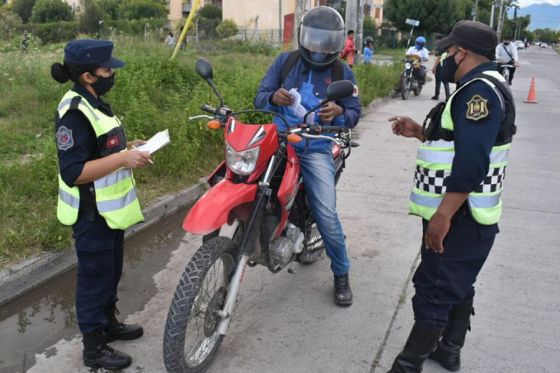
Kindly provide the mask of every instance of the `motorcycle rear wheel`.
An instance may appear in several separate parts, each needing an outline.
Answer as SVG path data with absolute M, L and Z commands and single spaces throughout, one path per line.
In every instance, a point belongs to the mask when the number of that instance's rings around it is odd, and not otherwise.
M 234 242 L 229 238 L 220 236 L 210 239 L 199 248 L 190 261 L 185 269 L 174 294 L 165 325 L 163 348 L 163 358 L 167 371 L 171 373 L 197 373 L 204 372 L 212 360 L 220 346 L 224 336 L 218 333 L 217 327 L 221 319 L 217 314 L 218 310 L 222 309 L 227 293 L 228 286 L 235 269 L 235 259 L 237 255 L 237 248 Z

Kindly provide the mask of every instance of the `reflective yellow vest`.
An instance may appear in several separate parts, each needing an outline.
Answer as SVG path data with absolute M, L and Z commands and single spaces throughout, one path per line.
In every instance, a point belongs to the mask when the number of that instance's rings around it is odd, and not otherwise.
M 409 203 L 409 213 L 430 220 L 440 204 L 446 191 L 445 179 L 450 175 L 454 156 L 454 141 L 436 140 L 424 142 L 418 149 L 414 184 Z M 508 153 L 512 142 L 493 147 L 489 159 L 489 171 L 485 179 L 476 190 L 470 193 L 468 197 L 468 204 L 472 216 L 479 223 L 485 225 L 491 225 L 496 223 L 500 220 L 502 209 L 501 195 L 507 164 Z M 454 125 L 451 113 L 452 102 L 457 93 L 473 81 L 480 80 L 491 86 L 502 101 L 501 96 L 494 83 L 483 77 L 479 77 L 465 84 L 451 95 L 447 102 L 441 118 L 441 127 L 446 130 L 453 131 Z M 482 74 L 491 75 L 501 81 L 506 82 L 497 71 L 487 71 Z
M 125 229 L 144 220 L 136 193 L 132 171 L 128 168 L 121 168 L 93 182 L 95 193 L 96 205 L 100 215 L 104 217 L 109 227 L 113 229 Z M 111 117 L 90 105 L 85 98 L 70 89 L 63 97 L 57 109 L 59 118 L 63 117 L 70 108 L 77 109 L 87 117 L 98 138 L 115 128 L 122 125 L 116 116 Z M 70 187 L 64 182 L 59 173 L 59 194 L 57 208 L 57 218 L 63 225 L 72 225 L 77 221 L 80 204 L 80 194 L 78 186 Z

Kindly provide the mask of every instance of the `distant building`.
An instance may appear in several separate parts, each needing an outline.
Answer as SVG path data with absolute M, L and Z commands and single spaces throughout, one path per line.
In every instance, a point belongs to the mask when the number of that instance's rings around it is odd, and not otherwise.
M 191 10 L 194 2 L 194 0 L 184 0 L 186 1 L 178 0 L 168 0 L 168 7 L 169 11 L 168 15 L 168 19 L 171 24 L 175 25 L 179 23 L 183 17 L 187 17 Z M 205 5 L 210 4 L 222 7 L 222 0 L 201 0 L 201 6 Z

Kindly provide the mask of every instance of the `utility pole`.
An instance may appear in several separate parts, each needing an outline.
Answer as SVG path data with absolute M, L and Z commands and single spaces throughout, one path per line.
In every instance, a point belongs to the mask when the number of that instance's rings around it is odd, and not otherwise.
M 501 35 L 503 26 L 504 16 L 504 0 L 501 0 L 499 13 L 498 20 L 497 32 L 498 40 L 501 40 Z
M 346 36 L 349 30 L 354 30 L 355 34 L 355 45 L 357 45 L 356 34 L 358 31 L 358 3 L 361 0 L 346 0 L 345 26 Z M 355 62 L 357 59 L 355 57 Z
M 490 21 L 489 25 L 492 29 L 493 27 L 494 22 L 495 4 L 495 0 L 492 0 L 492 5 L 491 10 Z
M 282 4 L 283 0 L 278 0 L 279 2 L 278 13 L 279 29 L 278 33 L 279 41 L 279 46 L 282 47 L 283 45 L 283 40 L 282 23 L 283 15 L 282 8 Z
M 475 2 L 473 10 L 473 21 L 476 21 L 477 17 L 478 7 L 479 0 L 475 0 Z
M 363 42 L 363 36 L 364 6 L 364 0 L 358 0 L 357 24 L 357 27 L 355 35 L 355 45 L 357 50 L 358 48 L 358 53 L 360 53 L 362 49 Z M 355 64 L 359 64 L 360 59 L 359 59 L 356 54 L 355 63 Z
M 294 18 L 294 27 L 293 40 L 292 44 L 293 46 L 293 50 L 298 49 L 299 28 L 304 12 L 304 6 L 305 1 L 303 0 L 296 0 L 296 4 Z

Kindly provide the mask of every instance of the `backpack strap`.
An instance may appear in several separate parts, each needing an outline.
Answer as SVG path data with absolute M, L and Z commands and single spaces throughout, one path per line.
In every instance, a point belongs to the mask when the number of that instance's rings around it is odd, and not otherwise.
M 280 85 L 282 86 L 286 78 L 292 70 L 295 65 L 300 59 L 300 54 L 298 50 L 294 50 L 296 51 L 292 51 L 286 61 L 282 67 L 280 75 Z M 331 67 L 331 78 L 332 82 L 342 80 L 344 79 L 344 66 L 342 62 L 337 58 L 333 63 Z

